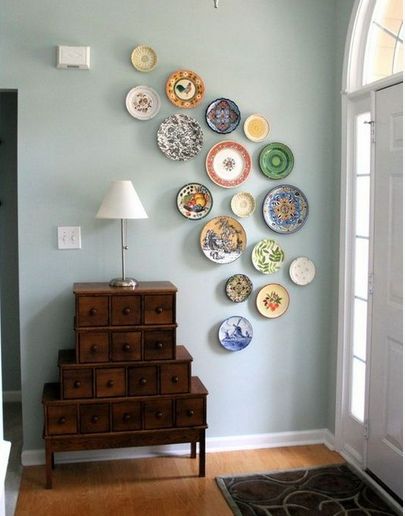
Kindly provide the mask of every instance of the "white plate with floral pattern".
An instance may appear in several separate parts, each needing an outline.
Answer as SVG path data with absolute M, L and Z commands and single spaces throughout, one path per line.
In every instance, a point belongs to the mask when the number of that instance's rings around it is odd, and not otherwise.
M 142 120 L 148 120 L 157 115 L 160 110 L 161 104 L 160 97 L 154 89 L 148 86 L 136 86 L 129 91 L 126 98 L 126 106 L 129 113 L 135 118 Z

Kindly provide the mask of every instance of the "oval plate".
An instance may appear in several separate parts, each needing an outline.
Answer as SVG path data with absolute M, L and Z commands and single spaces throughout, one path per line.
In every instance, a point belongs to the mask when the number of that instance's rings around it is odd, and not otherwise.
M 292 233 L 301 229 L 307 219 L 309 210 L 307 198 L 300 189 L 291 185 L 280 185 L 269 191 L 263 202 L 263 216 L 266 223 L 273 231 L 283 234 Z
M 145 72 L 150 72 L 156 67 L 157 63 L 157 56 L 155 51 L 151 47 L 143 45 L 139 45 L 132 51 L 131 56 L 131 61 L 133 65 L 138 71 Z
M 284 259 L 284 253 L 278 243 L 273 240 L 267 239 L 263 239 L 254 246 L 252 253 L 252 263 L 256 269 L 264 274 L 270 274 L 278 271 L 282 266 Z
M 231 217 L 225 216 L 221 216 L 211 219 L 204 227 L 200 236 L 200 245 L 203 252 L 207 258 L 214 262 L 221 264 L 231 263 L 240 257 L 246 247 L 247 241 L 245 230 L 239 222 Z
M 239 351 L 247 347 L 251 342 L 253 335 L 253 330 L 250 322 L 246 318 L 239 316 L 232 316 L 223 321 L 218 331 L 219 340 L 222 346 L 229 351 Z
M 185 217 L 192 220 L 199 220 L 207 216 L 211 209 L 213 204 L 212 196 L 209 190 L 203 185 L 199 183 L 190 183 L 183 186 L 179 191 L 177 195 L 177 207 L 180 213 Z
M 232 197 L 231 204 L 231 208 L 234 214 L 239 217 L 246 217 L 251 215 L 254 211 L 256 207 L 256 203 L 254 198 L 252 194 L 248 192 L 239 192 Z
M 129 113 L 135 118 L 142 120 L 148 120 L 154 117 L 159 112 L 161 105 L 160 97 L 155 90 L 147 86 L 138 86 L 131 89 L 126 96 L 126 106 Z
M 253 114 L 246 119 L 244 123 L 244 133 L 248 139 L 254 142 L 260 142 L 264 140 L 268 135 L 270 131 L 270 126 L 267 120 L 262 116 L 258 114 Z
M 289 175 L 293 168 L 294 164 L 294 158 L 292 152 L 288 146 L 281 143 L 276 142 L 266 145 L 261 152 L 259 158 L 259 166 L 264 175 L 272 179 L 282 179 Z
M 238 106 L 231 100 L 224 98 L 219 98 L 212 102 L 208 107 L 206 111 L 206 120 L 209 127 L 214 131 L 221 134 L 226 134 L 231 132 L 237 128 L 240 122 L 240 112 Z
M 263 287 L 259 292 L 256 299 L 256 305 L 259 313 L 268 318 L 277 318 L 284 314 L 288 308 L 289 304 L 289 295 L 287 290 L 280 284 L 272 283 L 274 284 L 269 284 Z
M 249 153 L 243 145 L 233 141 L 223 141 L 214 145 L 208 153 L 206 160 L 206 170 L 208 175 L 213 182 L 219 186 L 226 188 L 233 188 L 238 186 L 248 179 L 251 169 L 251 158 Z
M 298 285 L 303 286 L 307 285 L 312 282 L 315 276 L 316 270 L 314 263 L 310 259 L 306 257 L 298 257 L 291 262 L 289 270 L 289 274 L 292 281 Z
M 205 91 L 205 86 L 203 80 L 195 72 L 187 70 L 179 70 L 172 73 L 169 77 L 166 84 L 166 93 L 169 99 L 175 106 L 183 108 L 193 108 L 200 104 L 203 99 Z
M 203 144 L 203 132 L 198 122 L 191 117 L 181 114 L 174 114 L 165 119 L 161 124 L 157 133 L 157 142 L 160 149 L 167 157 L 173 160 L 186 161 L 196 156 L 201 149 Z
M 225 286 L 225 292 L 228 298 L 233 302 L 237 303 L 245 301 L 250 295 L 252 291 L 253 287 L 252 282 L 249 277 L 243 274 L 235 274 L 228 279 Z

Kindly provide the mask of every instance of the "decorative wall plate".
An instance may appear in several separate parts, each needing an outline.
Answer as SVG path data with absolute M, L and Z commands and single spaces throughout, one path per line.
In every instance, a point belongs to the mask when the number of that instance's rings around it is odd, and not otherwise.
M 265 274 L 270 274 L 278 271 L 282 266 L 284 259 L 284 253 L 278 243 L 273 240 L 268 239 L 264 239 L 256 244 L 252 252 L 252 263 L 257 270 Z
M 274 284 L 269 284 L 263 287 L 259 292 L 256 299 L 256 305 L 259 313 L 268 318 L 277 318 L 284 314 L 288 308 L 289 304 L 289 295 L 286 289 L 280 284 L 272 283 Z
M 206 111 L 206 120 L 209 127 L 214 131 L 221 134 L 226 134 L 231 132 L 236 129 L 240 122 L 240 112 L 238 106 L 231 100 L 224 98 L 219 98 L 212 102 L 208 107 Z
M 154 117 L 159 112 L 161 105 L 160 97 L 155 90 L 147 86 L 138 86 L 131 89 L 126 96 L 126 106 L 129 113 L 135 118 L 142 120 L 148 120 Z
M 291 233 L 299 230 L 304 224 L 307 218 L 309 209 L 307 199 L 301 190 L 291 185 L 280 185 L 269 191 L 263 202 L 263 216 L 266 223 L 272 230 L 278 233 Z
M 226 188 L 232 188 L 238 186 L 247 180 L 251 170 L 251 158 L 249 153 L 243 145 L 233 141 L 221 141 L 213 146 L 208 153 L 206 160 L 206 168 L 208 175 L 213 182 L 219 186 Z
M 157 142 L 160 149 L 167 157 L 173 160 L 186 161 L 196 156 L 201 149 L 203 144 L 203 132 L 199 124 L 194 118 L 181 114 L 174 114 L 165 119 L 161 124 L 157 133 Z
M 166 93 L 169 99 L 175 106 L 183 108 L 195 108 L 203 99 L 205 91 L 205 86 L 203 80 L 195 72 L 187 70 L 179 70 L 172 73 L 169 77 L 166 84 Z
M 225 291 L 228 298 L 232 301 L 237 303 L 245 301 L 248 298 L 252 291 L 253 286 L 251 281 L 247 275 L 241 274 L 235 274 L 228 279 L 225 286 Z
M 200 245 L 202 250 L 206 257 L 215 262 L 221 264 L 231 263 L 241 256 L 246 247 L 247 241 L 245 230 L 239 222 L 231 217 L 225 216 L 221 216 L 211 219 L 204 227 L 200 236 Z
M 284 144 L 276 142 L 274 142 L 265 146 L 262 150 L 259 157 L 259 163 L 261 171 L 268 177 L 272 179 L 282 179 L 289 175 L 293 168 L 294 164 L 294 158 L 292 152 L 288 146 Z
M 270 126 L 267 120 L 262 116 L 258 114 L 253 114 L 246 119 L 244 123 L 244 133 L 248 139 L 254 142 L 260 142 L 264 140 L 268 135 L 270 131 Z
M 239 217 L 246 217 L 251 215 L 254 211 L 256 207 L 256 203 L 254 198 L 252 194 L 248 192 L 239 192 L 232 197 L 231 204 L 231 208 L 234 214 Z
M 316 271 L 314 263 L 310 259 L 306 257 L 298 257 L 291 262 L 289 270 L 290 277 L 293 282 L 300 286 L 304 286 L 312 282 L 315 276 Z
M 149 72 L 153 70 L 157 64 L 157 56 L 155 51 L 151 47 L 143 45 L 139 45 L 132 51 L 131 56 L 131 61 L 133 65 L 138 71 L 145 72 Z
M 246 318 L 239 316 L 232 316 L 223 321 L 218 332 L 220 344 L 229 351 L 240 351 L 249 345 L 253 336 L 253 330 L 250 322 Z
M 185 217 L 192 220 L 198 220 L 204 218 L 211 210 L 213 203 L 212 195 L 208 189 L 203 185 L 199 183 L 188 183 L 180 189 L 177 195 L 177 207 L 180 213 Z

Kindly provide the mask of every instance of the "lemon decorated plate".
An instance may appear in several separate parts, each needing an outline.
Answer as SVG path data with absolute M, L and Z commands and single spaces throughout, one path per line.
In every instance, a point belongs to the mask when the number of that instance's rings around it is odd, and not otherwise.
M 268 239 L 263 239 L 254 246 L 252 253 L 252 263 L 256 269 L 264 274 L 270 274 L 278 271 L 281 267 L 285 257 L 282 249 L 276 241 Z
M 138 71 L 145 72 L 150 72 L 156 67 L 157 63 L 157 56 L 155 51 L 151 47 L 144 45 L 139 45 L 132 51 L 131 56 L 131 61 L 133 65 Z
M 263 287 L 259 292 L 256 299 L 256 305 L 260 314 L 268 318 L 277 318 L 284 314 L 288 308 L 289 304 L 289 295 L 286 289 L 280 284 L 272 283 L 274 284 L 269 284 Z
M 199 220 L 205 217 L 211 210 L 213 203 L 212 195 L 208 189 L 203 185 L 199 183 L 188 183 L 180 189 L 177 195 L 177 207 L 180 213 L 185 217 L 192 220 Z
M 268 121 L 261 115 L 257 114 L 253 114 L 246 119 L 244 123 L 244 133 L 248 139 L 254 142 L 260 142 L 264 140 L 268 135 L 270 131 L 270 126 Z

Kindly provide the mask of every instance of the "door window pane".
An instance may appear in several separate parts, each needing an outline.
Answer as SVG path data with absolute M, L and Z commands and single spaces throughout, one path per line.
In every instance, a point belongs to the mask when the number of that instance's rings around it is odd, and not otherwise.
M 358 236 L 369 237 L 369 222 L 370 200 L 370 176 L 360 176 L 356 178 L 356 235 Z
M 366 354 L 367 332 L 367 302 L 363 300 L 359 299 L 354 299 L 353 332 L 353 355 L 361 360 L 366 361 Z
M 368 296 L 368 257 L 369 243 L 368 239 L 362 238 L 355 238 L 355 279 L 354 283 L 355 285 L 355 296 L 367 300 Z
M 370 174 L 370 124 L 367 122 L 370 122 L 370 113 L 366 112 L 361 114 L 357 116 L 356 121 L 356 170 L 355 168 L 356 175 L 363 174 Z
M 352 375 L 351 398 L 351 414 L 362 423 L 364 420 L 365 392 L 365 363 L 357 358 L 354 358 L 352 364 Z

